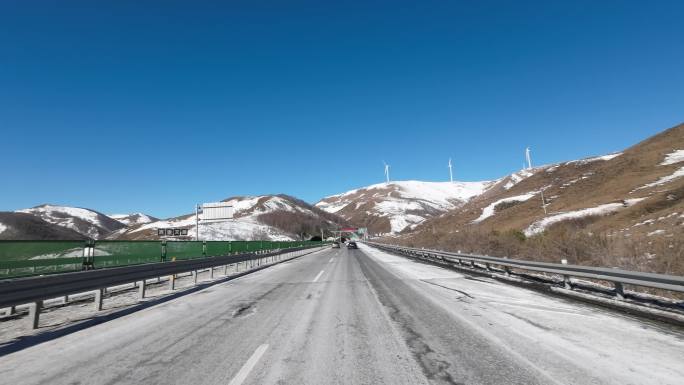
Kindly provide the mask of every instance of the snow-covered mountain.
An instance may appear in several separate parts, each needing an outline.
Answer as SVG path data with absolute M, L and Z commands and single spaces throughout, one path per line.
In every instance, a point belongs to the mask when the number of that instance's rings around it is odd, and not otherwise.
M 74 207 L 45 204 L 27 209 L 19 210 L 16 212 L 31 214 L 49 223 L 57 225 L 74 231 L 86 237 L 94 239 L 102 238 L 112 232 L 126 227 L 124 224 L 101 213 L 90 209 Z
M 285 195 L 265 195 L 261 196 L 234 197 L 223 201 L 233 204 L 234 212 L 234 218 L 229 220 L 203 220 L 201 213 L 199 231 L 200 239 L 207 240 L 294 240 L 308 237 L 319 234 L 321 228 L 327 229 L 339 225 L 341 221 L 337 216 L 325 212 L 298 199 Z M 194 238 L 196 230 L 196 220 L 194 214 L 188 214 L 182 216 L 138 225 L 112 234 L 110 238 L 125 239 L 157 239 L 157 228 L 175 228 L 188 229 L 188 239 Z
M 47 222 L 40 218 L 31 214 L 15 212 L 0 212 L 0 240 L 78 240 L 85 239 L 85 236 L 75 231 L 62 226 Z
M 108 216 L 128 226 L 132 226 L 144 224 L 154 222 L 160 219 L 141 213 L 134 213 L 130 214 L 112 214 Z
M 412 181 L 398 181 L 394 182 L 377 184 L 349 191 L 345 193 L 327 197 L 318 202 L 316 206 L 328 212 L 337 214 L 354 225 L 369 228 L 369 233 L 398 233 L 414 227 L 429 218 L 440 215 L 461 206 L 474 197 L 482 194 L 495 183 L 490 181 L 476 182 L 434 182 Z

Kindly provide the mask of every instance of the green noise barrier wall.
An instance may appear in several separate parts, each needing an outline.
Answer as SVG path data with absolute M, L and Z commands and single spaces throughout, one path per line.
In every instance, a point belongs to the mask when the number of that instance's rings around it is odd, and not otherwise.
M 0 279 L 37 275 L 52 274 L 147 263 L 164 262 L 225 255 L 302 247 L 322 246 L 325 242 L 313 241 L 105 241 L 10 241 L 0 240 Z

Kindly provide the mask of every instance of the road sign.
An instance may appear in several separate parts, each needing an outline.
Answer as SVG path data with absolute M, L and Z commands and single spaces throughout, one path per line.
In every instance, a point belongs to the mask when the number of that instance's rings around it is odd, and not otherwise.
M 161 237 L 185 236 L 189 235 L 188 234 L 188 229 L 182 228 L 159 228 L 157 229 L 158 233 L 158 236 Z
M 229 219 L 233 218 L 234 213 L 234 209 L 231 203 L 224 202 L 215 202 L 213 203 L 205 203 L 201 205 L 202 216 L 202 220 Z

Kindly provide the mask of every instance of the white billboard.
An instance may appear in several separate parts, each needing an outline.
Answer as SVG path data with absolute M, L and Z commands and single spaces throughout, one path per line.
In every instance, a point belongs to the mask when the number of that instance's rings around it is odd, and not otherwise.
M 230 203 L 224 202 L 216 202 L 212 203 L 206 203 L 202 204 L 202 220 L 223 219 L 229 219 L 233 218 L 234 212 L 234 208 Z

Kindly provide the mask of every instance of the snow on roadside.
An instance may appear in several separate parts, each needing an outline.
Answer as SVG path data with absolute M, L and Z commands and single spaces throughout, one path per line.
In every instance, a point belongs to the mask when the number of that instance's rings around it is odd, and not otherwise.
M 531 359 L 535 367 L 552 372 L 570 366 L 594 374 L 594 381 L 601 383 L 670 384 L 680 383 L 684 375 L 684 368 L 681 364 L 681 353 L 684 348 L 684 340 L 679 329 L 664 328 L 657 324 L 578 302 L 561 299 L 523 288 L 501 283 L 486 277 L 470 278 L 461 273 L 394 255 L 360 244 L 361 250 L 370 258 L 386 266 L 400 278 L 425 293 L 426 300 L 437 304 L 505 349 L 509 349 Z M 566 378 L 568 383 L 590 383 L 558 373 L 558 378 Z
M 594 207 L 582 209 L 574 211 L 561 213 L 549 216 L 533 223 L 524 230 L 524 234 L 529 237 L 543 232 L 548 226 L 565 220 L 581 218 L 590 216 L 605 215 L 617 211 L 625 206 L 631 206 L 647 198 L 635 198 L 633 199 L 625 200 L 625 204 L 621 203 L 610 203 L 601 205 Z
M 684 161 L 684 150 L 676 150 L 666 155 L 665 159 L 659 164 L 662 165 L 669 165 L 677 163 L 682 162 Z
M 482 210 L 482 214 L 476 219 L 471 223 L 477 223 L 482 221 L 494 215 L 496 206 L 502 203 L 513 202 L 522 202 L 528 200 L 538 193 L 536 192 L 531 192 L 526 194 L 500 199 L 492 203 L 486 207 Z

